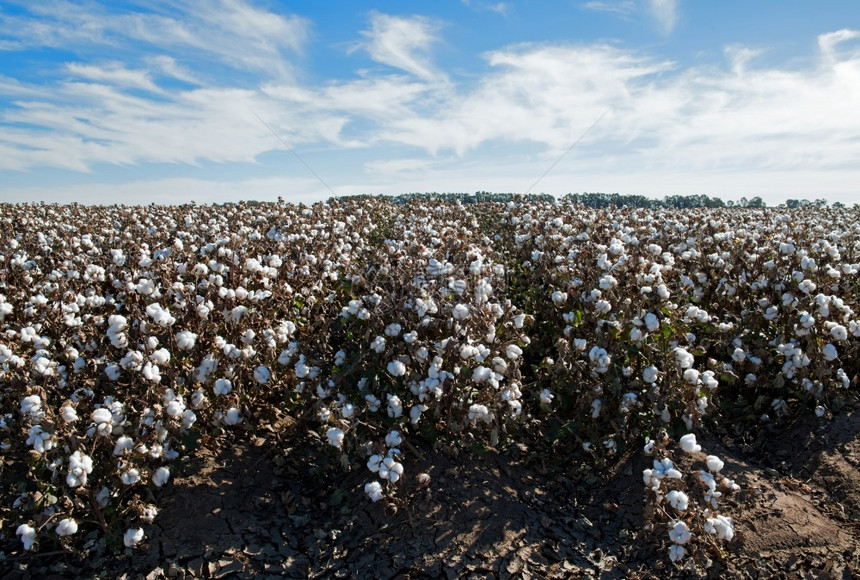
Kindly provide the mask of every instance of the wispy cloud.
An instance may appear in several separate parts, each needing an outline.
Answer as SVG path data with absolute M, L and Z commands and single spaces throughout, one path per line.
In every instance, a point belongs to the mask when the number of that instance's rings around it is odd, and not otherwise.
M 679 0 L 592 0 L 579 4 L 580 8 L 585 10 L 608 13 L 624 19 L 629 20 L 636 16 L 644 15 L 653 20 L 661 34 L 670 34 L 678 23 L 678 8 Z
M 595 0 L 582 3 L 580 6 L 582 9 L 600 12 L 605 12 L 623 16 L 628 16 L 636 11 L 637 7 L 636 2 L 632 0 L 614 1 L 607 1 Z
M 678 6 L 678 0 L 647 0 L 648 6 L 650 12 L 657 22 L 660 28 L 664 34 L 668 34 L 672 32 L 677 24 L 678 16 L 677 12 Z
M 355 47 L 366 50 L 370 57 L 377 62 L 402 70 L 428 81 L 439 80 L 445 76 L 436 70 L 432 63 L 429 53 L 433 44 L 438 41 L 436 34 L 437 25 L 428 18 L 418 16 L 412 17 L 397 17 L 373 11 L 370 16 L 370 29 L 360 32 L 366 40 Z

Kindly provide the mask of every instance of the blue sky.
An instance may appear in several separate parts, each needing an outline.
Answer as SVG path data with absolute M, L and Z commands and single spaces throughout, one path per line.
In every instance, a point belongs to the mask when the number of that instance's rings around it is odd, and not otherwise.
M 0 1 L 0 201 L 111 203 L 205 203 L 244 199 L 314 201 L 336 194 L 472 191 L 526 192 L 551 165 L 562 158 L 532 191 L 556 194 L 591 191 L 646 195 L 705 194 L 730 199 L 759 196 L 772 205 L 791 197 L 860 202 L 860 1 L 697 1 L 687 0 L 358 2 L 247 0 L 139 0 L 131 2 Z M 564 152 L 600 118 L 600 122 L 568 154 Z M 322 184 L 283 142 L 322 178 Z

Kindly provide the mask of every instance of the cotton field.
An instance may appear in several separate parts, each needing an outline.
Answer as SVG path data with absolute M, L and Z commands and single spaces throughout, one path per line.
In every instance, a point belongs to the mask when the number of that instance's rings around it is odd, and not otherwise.
M 17 534 L 25 551 L 71 550 L 93 529 L 131 550 L 147 539 L 147 527 L 158 515 L 159 488 L 170 485 L 178 460 L 212 441 L 229 441 L 288 422 L 317 433 L 321 453 L 331 454 L 341 470 L 364 470 L 366 502 L 391 501 L 405 477 L 426 485 L 427 473 L 410 473 L 403 461 L 420 445 L 456 452 L 478 445 L 502 447 L 514 441 L 534 451 L 569 456 L 576 469 L 601 471 L 629 451 L 653 456 L 653 467 L 643 473 L 643 496 L 654 516 L 649 524 L 669 563 L 720 549 L 734 537 L 732 518 L 720 512 L 721 497 L 739 490 L 738 483 L 722 475 L 723 461 L 701 449 L 695 434 L 716 423 L 739 433 L 805 413 L 825 419 L 856 395 L 860 365 L 860 209 L 590 209 L 575 203 L 528 200 L 464 204 L 435 199 L 396 203 L 376 198 L 343 198 L 310 206 L 286 204 L 199 206 L 98 207 L 0 204 L 0 438 L 4 455 L 3 534 Z M 681 453 L 700 464 L 685 476 L 675 463 Z

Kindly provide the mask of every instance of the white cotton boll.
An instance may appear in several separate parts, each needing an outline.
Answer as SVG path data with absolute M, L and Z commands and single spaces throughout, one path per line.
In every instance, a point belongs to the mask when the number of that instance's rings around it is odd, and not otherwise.
M 401 325 L 397 323 L 391 323 L 386 327 L 384 331 L 385 335 L 391 337 L 395 337 L 399 335 L 402 329 Z
M 482 366 L 477 366 L 473 371 L 472 376 L 472 380 L 477 383 L 481 383 L 486 381 L 490 378 L 492 374 L 492 370 L 486 367 Z
M 848 336 L 848 332 L 846 328 L 842 325 L 836 324 L 831 328 L 830 333 L 833 338 L 838 341 L 842 341 L 847 340 Z
M 36 540 L 36 530 L 27 524 L 21 524 L 16 531 L 16 535 L 20 536 L 25 552 L 31 550 Z
M 676 490 L 671 490 L 666 496 L 667 502 L 668 500 L 671 506 L 679 511 L 686 511 L 688 507 L 689 498 L 684 492 Z
M 188 331 L 181 331 L 176 334 L 177 345 L 180 349 L 189 351 L 194 348 L 198 335 L 192 332 Z
M 554 396 L 547 387 L 540 394 L 540 399 L 541 403 L 547 405 L 551 404 Z
M 168 480 L 170 476 L 170 470 L 166 467 L 162 466 L 157 469 L 153 475 L 152 478 L 153 483 L 158 487 L 162 487 Z
M 522 354 L 522 349 L 518 346 L 514 344 L 511 344 L 506 347 L 506 354 L 509 359 L 514 360 L 518 359 Z
M 131 485 L 135 484 L 140 481 L 140 471 L 134 468 L 131 468 L 121 474 L 121 481 L 126 485 Z
M 335 354 L 334 363 L 335 366 L 339 366 L 343 365 L 347 358 L 347 354 L 344 350 L 340 350 Z
M 371 501 L 376 502 L 380 500 L 384 497 L 382 488 L 380 483 L 376 481 L 365 484 L 364 489 L 365 493 Z
M 731 541 L 734 536 L 734 532 L 733 521 L 729 517 L 718 515 L 713 518 L 707 518 L 703 529 L 708 533 L 715 534 L 719 540 Z
M 341 407 L 340 411 L 343 418 L 347 419 L 351 418 L 354 414 L 354 407 L 352 403 L 347 403 Z
M 702 385 L 707 388 L 713 390 L 717 388 L 719 384 L 715 377 L 715 373 L 709 370 L 702 373 L 701 378 Z
M 232 391 L 232 382 L 228 379 L 220 378 L 215 381 L 213 390 L 216 395 L 226 395 Z
M 677 544 L 673 544 L 669 550 L 669 557 L 672 562 L 676 562 L 682 560 L 684 557 L 686 552 L 684 547 Z
M 181 420 L 184 428 L 189 430 L 193 424 L 197 421 L 197 417 L 195 413 L 190 409 L 186 409 L 182 414 Z
M 378 473 L 382 464 L 383 456 L 376 454 L 369 457 L 367 462 L 367 466 L 370 471 L 374 473 Z
M 242 419 L 241 412 L 235 407 L 231 407 L 223 414 L 223 422 L 228 425 L 232 426 L 241 423 Z
M 701 451 L 701 446 L 697 444 L 696 437 L 694 433 L 688 433 L 680 438 L 679 442 L 684 452 L 691 453 L 696 453 Z
M 142 528 L 135 529 L 131 528 L 125 532 L 123 539 L 124 545 L 127 547 L 132 548 L 143 540 L 144 536 L 144 532 Z
M 150 355 L 150 359 L 157 365 L 163 365 L 167 364 L 170 360 L 170 353 L 166 348 L 162 348 L 155 351 Z
M 682 521 L 677 521 L 672 524 L 669 532 L 670 540 L 674 543 L 680 545 L 686 544 L 692 539 L 692 535 L 686 523 Z
M 256 367 L 254 373 L 254 377 L 257 383 L 262 384 L 266 384 L 271 377 L 271 372 L 265 365 L 260 365 Z
M 56 534 L 61 537 L 68 536 L 75 534 L 78 530 L 78 526 L 77 522 L 73 519 L 69 518 L 65 518 L 60 521 L 55 529 Z
M 378 353 L 382 353 L 385 349 L 386 343 L 386 339 L 381 336 L 377 336 L 372 342 L 370 346 L 371 350 L 373 350 Z
M 467 305 L 459 303 L 453 308 L 452 315 L 455 320 L 462 320 L 468 317 L 470 313 Z
M 660 321 L 658 317 L 654 314 L 649 312 L 645 315 L 644 320 L 645 326 L 649 332 L 653 332 L 657 330 L 660 326 Z
M 167 405 L 165 412 L 171 417 L 176 418 L 180 417 L 185 410 L 185 406 L 182 400 L 178 399 L 175 399 L 170 401 Z
M 519 314 L 513 317 L 513 321 L 515 328 L 519 329 L 523 328 L 524 323 L 526 315 L 524 314 Z
M 92 458 L 83 454 L 80 450 L 73 452 L 69 459 L 69 471 L 66 480 L 67 484 L 71 487 L 77 487 L 85 485 L 87 480 L 87 476 L 92 472 L 93 466 Z
M 121 377 L 122 368 L 114 362 L 108 364 L 105 368 L 105 373 L 111 381 L 115 382 Z
M 395 483 L 402 477 L 404 469 L 402 464 L 391 457 L 386 457 L 383 461 L 379 473 L 380 477 L 387 479 L 393 483 Z
M 331 428 L 327 430 L 326 434 L 328 442 L 330 445 L 339 449 L 341 448 L 344 437 L 344 433 L 341 429 L 335 428 Z
M 559 290 L 555 290 L 551 295 L 551 299 L 554 304 L 558 306 L 562 305 L 566 302 L 568 298 L 568 294 Z
M 402 414 L 402 405 L 401 401 L 399 397 L 395 395 L 387 394 L 388 405 L 387 412 L 390 417 L 395 418 L 399 418 Z
M 648 366 L 643 371 L 643 379 L 646 383 L 651 384 L 655 383 L 657 379 L 658 375 L 658 369 L 653 366 Z
M 643 338 L 643 334 L 641 330 L 637 327 L 633 327 L 630 331 L 630 339 L 635 342 L 640 342 Z
M 30 415 L 35 418 L 41 415 L 41 407 L 42 403 L 39 395 L 31 395 L 22 399 L 21 404 L 20 402 L 21 413 L 25 415 Z
M 406 367 L 404 363 L 399 360 L 393 360 L 388 363 L 387 368 L 388 372 L 393 376 L 398 377 L 402 376 L 406 374 Z
M 829 362 L 835 360 L 838 356 L 838 351 L 832 343 L 827 343 L 821 350 L 822 355 L 825 360 Z
M 412 406 L 410 410 L 410 420 L 413 425 L 417 425 L 420 419 L 422 413 L 429 408 L 425 405 L 421 404 L 417 404 Z
M 402 441 L 402 439 L 398 431 L 394 430 L 386 434 L 385 442 L 388 448 L 394 447 L 398 447 Z
M 718 473 L 724 466 L 724 462 L 717 457 L 713 455 L 709 455 L 706 460 L 707 468 L 713 473 Z
M 75 408 L 70 405 L 66 405 L 61 408 L 60 412 L 61 416 L 66 423 L 72 423 L 78 420 L 78 416 Z
M 132 438 L 127 436 L 121 436 L 117 439 L 113 453 L 116 456 L 120 456 L 124 455 L 126 451 L 130 451 L 134 446 L 134 442 Z
M 160 368 L 149 361 L 145 363 L 141 372 L 144 378 L 151 382 L 156 383 L 160 383 L 161 379 Z
M 683 374 L 683 377 L 686 382 L 691 385 L 697 385 L 699 381 L 699 371 L 695 369 L 686 369 Z
M 691 368 L 694 362 L 694 356 L 685 349 L 680 347 L 676 347 L 673 351 L 674 356 L 677 364 L 681 369 L 687 369 Z

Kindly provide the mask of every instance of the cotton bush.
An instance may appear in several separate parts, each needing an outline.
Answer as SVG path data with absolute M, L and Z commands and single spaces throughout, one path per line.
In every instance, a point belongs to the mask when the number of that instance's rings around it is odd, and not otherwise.
M 0 204 L 0 434 L 5 456 L 26 471 L 14 523 L 25 549 L 51 549 L 51 529 L 70 546 L 98 526 L 134 547 L 157 512 L 149 497 L 170 484 L 173 462 L 192 451 L 188 441 L 232 441 L 246 432 L 274 425 L 274 415 L 285 415 L 318 434 L 321 451 L 338 459 L 330 464 L 365 470 L 368 501 L 388 501 L 398 493 L 416 442 L 445 450 L 528 441 L 532 452 L 567 453 L 578 470 L 602 469 L 661 429 L 676 436 L 698 430 L 707 414 L 735 429 L 755 429 L 764 415 L 773 423 L 807 409 L 824 419 L 854 393 L 860 362 L 860 322 L 857 315 L 860 229 L 857 211 L 599 209 L 525 199 L 475 205 L 416 200 L 404 205 L 367 198 L 333 200 L 308 206 L 278 204 L 131 208 Z M 686 477 L 666 453 L 643 476 L 648 493 L 660 493 L 668 516 L 691 524 L 691 543 L 672 543 L 670 558 L 684 561 L 703 532 L 728 542 L 730 525 L 712 514 L 708 530 L 689 519 L 729 490 L 718 477 L 723 461 L 708 455 L 705 470 Z M 40 488 L 60 499 L 51 510 L 31 499 Z M 691 461 L 704 458 L 694 437 L 681 442 Z M 91 491 L 102 503 L 74 501 Z

